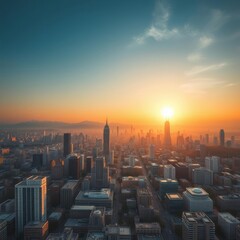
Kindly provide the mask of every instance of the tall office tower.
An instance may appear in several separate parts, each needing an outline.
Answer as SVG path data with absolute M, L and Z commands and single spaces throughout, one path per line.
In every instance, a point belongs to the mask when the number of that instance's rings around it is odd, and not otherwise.
M 150 160 L 154 160 L 155 156 L 155 147 L 152 143 L 149 148 L 149 156 Z
M 117 126 L 117 138 L 119 135 L 119 126 Z
M 225 133 L 223 129 L 221 129 L 219 133 L 220 145 L 220 146 L 224 146 L 225 142 Z
M 218 224 L 220 227 L 222 231 L 224 239 L 229 240 L 237 239 L 236 238 L 236 229 L 238 224 L 239 226 L 240 222 L 240 221 L 229 213 L 227 212 L 220 212 L 222 213 L 218 213 Z
M 84 169 L 87 174 L 90 173 L 91 173 L 91 169 L 93 166 L 93 157 L 91 156 L 87 156 L 85 159 L 84 165 Z
M 71 154 L 72 145 L 71 144 L 71 133 L 64 133 L 64 144 L 63 153 L 64 157 L 65 157 L 70 154 Z
M 51 175 L 52 179 L 59 179 L 63 178 L 64 170 L 64 161 L 62 160 L 52 160 L 51 163 Z
M 107 160 L 108 160 L 109 154 L 110 137 L 110 130 L 108 125 L 108 121 L 106 119 L 106 124 L 104 128 L 103 137 L 103 153 L 106 159 Z
M 80 178 L 80 157 L 74 154 L 73 154 L 68 157 L 68 176 L 76 180 Z
M 7 221 L 5 220 L 0 220 L 0 239 L 3 240 L 7 240 L 8 239 L 7 236 Z
M 189 211 L 192 212 L 202 211 L 203 212 L 213 212 L 213 202 L 209 195 L 204 189 L 200 188 L 186 188 L 186 191 L 183 192 L 183 196 L 185 208 Z
M 107 167 L 105 167 L 105 158 L 103 157 L 100 157 L 96 158 L 94 166 L 92 169 L 91 174 L 91 187 L 95 189 L 99 189 L 109 187 L 109 168 Z
M 32 166 L 33 168 L 37 168 L 39 170 L 43 165 L 43 153 L 36 153 L 38 154 L 33 154 L 32 159 Z
M 183 212 L 182 217 L 182 239 L 186 240 L 190 239 L 199 240 L 214 240 L 215 238 L 215 225 L 212 221 L 205 213 L 201 212 Z
M 36 176 L 31 176 L 25 180 L 15 185 L 15 204 L 16 210 L 15 208 L 16 214 L 16 235 L 17 239 L 23 239 L 23 235 L 24 227 L 28 222 L 33 221 L 41 221 L 45 222 L 47 219 L 47 198 L 46 177 Z
M 205 157 L 205 167 L 210 170 L 214 172 L 215 173 L 219 172 L 219 166 L 220 158 L 216 156 L 211 156 L 213 157 Z
M 212 185 L 213 183 L 213 172 L 210 170 L 206 168 L 202 167 L 198 168 L 197 168 L 193 170 L 193 183 L 199 185 Z
M 115 156 L 114 154 L 114 150 L 113 149 L 110 153 L 109 162 L 110 164 L 114 164 L 114 160 Z
M 209 134 L 205 134 L 205 142 L 208 146 L 209 142 Z
M 164 179 L 176 179 L 175 171 L 175 167 L 173 165 L 169 164 L 170 165 L 164 165 Z
M 171 147 L 171 142 L 170 127 L 170 122 L 168 120 L 165 122 L 164 129 L 164 144 L 166 149 L 170 149 Z
M 85 168 L 84 163 L 85 165 L 85 158 L 84 154 L 81 154 L 80 157 L 80 173 L 82 170 L 83 172 Z

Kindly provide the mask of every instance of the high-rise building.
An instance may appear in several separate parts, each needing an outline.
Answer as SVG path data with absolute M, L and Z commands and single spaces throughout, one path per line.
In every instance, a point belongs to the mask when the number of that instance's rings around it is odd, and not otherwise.
M 106 159 L 107 161 L 109 156 L 110 140 L 110 131 L 107 119 L 106 122 L 106 124 L 104 128 L 103 137 L 103 153 Z
M 219 166 L 220 158 L 216 156 L 211 156 L 213 157 L 206 157 L 205 160 L 205 167 L 210 170 L 214 172 L 215 173 L 219 172 Z
M 36 176 L 31 176 L 25 180 L 15 185 L 15 196 L 16 218 L 16 235 L 17 239 L 22 239 L 22 235 L 24 230 L 24 226 L 31 221 L 41 221 L 45 222 L 47 219 L 47 196 L 46 177 Z
M 184 192 L 183 193 L 184 204 L 186 209 L 191 212 L 196 212 L 200 211 L 205 212 L 212 212 L 213 210 L 213 202 L 209 195 L 206 191 L 201 188 L 186 188 L 186 191 Z
M 33 240 L 31 239 L 45 240 L 48 234 L 48 221 L 44 222 L 41 222 L 35 221 L 33 222 L 29 222 L 29 223 L 25 225 L 24 230 L 24 240 Z
M 61 188 L 60 195 L 60 204 L 62 208 L 69 209 L 71 208 L 73 201 L 77 193 L 78 185 L 78 181 L 76 180 L 71 180 L 73 181 L 69 181 Z
M 170 165 L 164 165 L 164 179 L 176 179 L 175 171 L 175 167 L 173 165 L 169 164 Z
M 105 158 L 103 157 L 99 157 L 97 158 L 96 158 L 94 166 L 91 171 L 91 187 L 95 189 L 99 189 L 104 188 L 109 186 L 109 168 L 105 166 Z
M 80 177 L 80 157 L 76 155 L 73 155 L 73 154 L 69 157 L 68 158 L 68 176 L 74 179 L 79 179 Z
M 225 133 L 223 129 L 221 129 L 219 133 L 220 145 L 220 146 L 224 146 L 225 142 Z
M 166 149 L 170 149 L 171 147 L 171 142 L 170 127 L 170 123 L 168 119 L 165 123 L 164 128 L 164 145 Z
M 71 154 L 72 145 L 71 144 L 71 133 L 64 133 L 64 141 L 63 145 L 64 143 L 63 149 L 63 153 L 64 157 L 65 157 L 70 154 Z
M 35 168 L 40 169 L 43 165 L 43 153 L 39 153 L 37 154 L 33 154 L 32 159 L 33 160 L 32 163 L 32 167 Z
M 219 211 L 218 216 L 218 224 L 220 227 L 223 233 L 224 237 L 224 239 L 229 240 L 236 239 L 236 228 L 239 223 L 240 225 L 240 221 L 233 216 L 229 213 L 228 212 L 224 212 L 220 213 Z
M 193 170 L 193 183 L 199 185 L 212 185 L 213 183 L 213 172 L 210 170 L 206 168 L 202 167 L 194 169 Z
M 214 240 L 215 238 L 215 225 L 212 221 L 205 213 L 201 212 L 183 212 L 182 217 L 182 239 L 187 240 L 193 240 L 191 239 L 198 240 Z
M 149 156 L 150 160 L 154 160 L 155 156 L 155 147 L 152 143 L 149 148 Z
M 0 220 L 0 239 L 3 240 L 7 240 L 7 221 L 3 220 Z
M 87 174 L 90 173 L 91 173 L 91 169 L 93 166 L 93 157 L 91 156 L 87 156 L 85 159 L 84 165 L 84 169 Z

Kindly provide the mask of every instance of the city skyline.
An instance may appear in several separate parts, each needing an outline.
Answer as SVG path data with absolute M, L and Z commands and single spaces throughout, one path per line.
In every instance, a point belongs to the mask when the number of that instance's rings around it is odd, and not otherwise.
M 196 2 L 180 1 L 109 1 L 105 0 L 100 2 L 93 0 L 91 4 L 83 1 L 19 2 L 2 1 L 0 6 L 1 16 L 0 26 L 2 32 L 0 42 L 1 86 L 0 91 L 1 123 L 13 123 L 32 120 L 57 121 L 73 123 L 87 120 L 103 122 L 108 115 L 112 122 L 138 124 L 157 124 L 163 121 L 161 110 L 168 105 L 175 111 L 171 122 L 186 126 L 197 125 L 211 126 L 217 123 L 224 128 L 230 126 L 235 129 L 239 127 L 240 114 L 238 93 L 240 89 L 239 80 L 240 47 L 239 43 L 240 3 L 234 0 L 213 2 L 205 1 Z

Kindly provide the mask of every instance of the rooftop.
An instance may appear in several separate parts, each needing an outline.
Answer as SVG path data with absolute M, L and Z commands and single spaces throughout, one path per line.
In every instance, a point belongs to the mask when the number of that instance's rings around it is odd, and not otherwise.
M 89 219 L 87 218 L 78 219 L 68 218 L 64 226 L 65 227 L 70 227 L 68 228 L 75 227 L 87 227 L 89 222 Z
M 211 223 L 213 224 L 212 220 L 203 212 L 183 212 L 183 214 L 190 223 L 206 224 Z
M 149 229 L 156 228 L 161 229 L 160 225 L 158 224 L 160 223 L 154 222 L 152 223 L 135 223 L 136 230 L 137 228 L 144 229 Z
M 87 210 L 91 211 L 95 209 L 95 206 L 85 205 L 87 206 L 79 205 L 73 205 L 71 208 L 71 210 Z
M 104 239 L 105 235 L 103 232 L 88 232 L 88 234 L 86 240 L 100 240 Z
M 78 182 L 77 180 L 75 181 L 69 181 L 61 188 L 64 189 L 74 189 Z
M 162 235 L 155 234 L 157 235 L 153 234 L 138 234 L 137 237 L 138 240 L 161 240 L 164 239 L 160 236 Z
M 62 217 L 62 213 L 60 212 L 53 212 L 49 215 L 48 219 L 50 220 L 57 221 Z
M 235 223 L 239 224 L 240 222 L 240 221 L 230 214 L 231 213 L 225 212 L 221 212 L 223 213 L 219 213 L 219 216 L 223 218 L 226 222 L 231 223 Z
M 108 199 L 110 194 L 110 189 L 103 189 L 105 190 L 97 191 L 93 191 L 85 192 L 83 195 L 83 197 L 87 198 L 96 199 Z
M 190 193 L 191 195 L 196 196 L 208 196 L 209 195 L 204 189 L 200 188 L 186 188 L 186 191 Z
M 30 222 L 25 225 L 25 228 L 41 228 L 48 222 L 34 221 L 32 222 Z
M 168 199 L 173 200 L 183 200 L 182 196 L 178 193 L 167 193 L 166 195 Z

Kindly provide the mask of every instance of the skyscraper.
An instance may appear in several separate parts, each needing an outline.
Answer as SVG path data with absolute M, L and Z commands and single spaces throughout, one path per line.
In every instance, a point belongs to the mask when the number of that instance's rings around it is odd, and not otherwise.
M 22 235 L 24 230 L 24 226 L 31 221 L 41 221 L 45 222 L 47 219 L 47 196 L 46 181 L 46 177 L 36 176 L 31 176 L 25 180 L 15 185 L 15 196 L 16 218 L 16 235 L 17 239 L 23 239 Z
M 182 239 L 188 239 L 203 240 L 207 239 L 210 240 L 214 240 L 215 238 L 215 225 L 209 217 L 203 212 L 183 212 L 182 215 Z
M 213 171 L 214 173 L 219 172 L 220 157 L 214 156 L 210 157 L 205 157 L 205 164 L 206 168 Z
M 224 146 L 225 142 L 225 133 L 223 129 L 221 129 L 219 133 L 220 145 L 220 146 Z
M 103 137 L 103 153 L 106 159 L 107 162 L 109 155 L 109 151 L 111 150 L 109 150 L 110 134 L 110 130 L 108 125 L 108 121 L 106 119 L 106 124 L 104 128 Z
M 168 119 L 165 123 L 164 128 L 164 145 L 166 149 L 170 149 L 171 147 L 171 142 L 170 127 L 170 123 Z
M 71 153 L 71 147 L 72 149 L 71 142 L 71 133 L 64 133 L 64 144 L 63 153 L 64 157 L 65 157 Z
M 76 155 L 71 155 L 68 159 L 68 176 L 72 178 L 77 180 L 78 179 L 80 178 L 80 172 L 81 168 L 80 163 L 80 157 Z
M 108 167 L 105 166 L 105 161 L 104 157 L 99 157 L 97 158 L 96 158 L 94 166 L 91 171 L 91 187 L 95 189 L 99 189 L 109 187 L 109 171 Z

